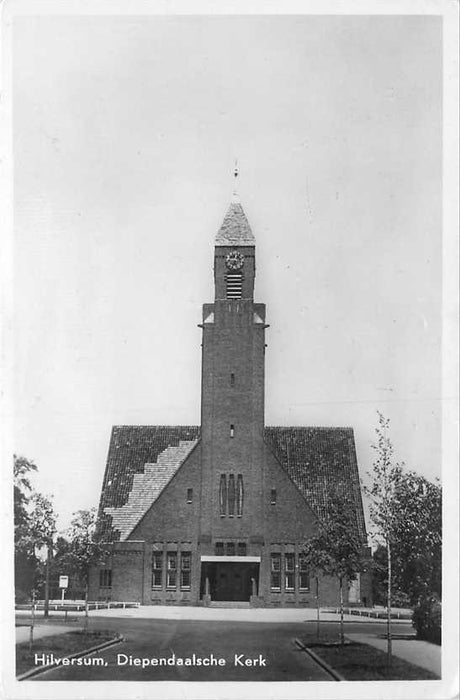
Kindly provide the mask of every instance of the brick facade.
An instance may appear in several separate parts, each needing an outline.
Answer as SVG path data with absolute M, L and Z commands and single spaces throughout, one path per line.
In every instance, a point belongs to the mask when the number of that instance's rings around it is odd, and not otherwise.
M 324 516 L 325 492 L 340 485 L 345 497 L 355 502 L 357 527 L 365 547 L 366 537 L 352 429 L 264 428 L 265 305 L 253 302 L 255 271 L 255 242 L 241 205 L 232 203 L 215 241 L 215 303 L 203 305 L 202 327 L 202 398 L 200 427 L 137 426 L 114 428 L 99 510 L 100 531 L 106 541 L 112 541 L 112 555 L 99 569 L 111 570 L 111 587 L 99 585 L 109 580 L 95 568 L 90 577 L 90 597 L 153 604 L 207 605 L 215 601 L 244 600 L 259 606 L 315 606 L 317 585 L 302 559 L 302 544 L 315 533 L 319 517 Z M 319 583 L 320 604 L 338 604 L 338 582 L 324 577 Z M 362 573 L 359 590 L 356 585 L 351 595 L 356 601 L 371 601 L 370 580 Z

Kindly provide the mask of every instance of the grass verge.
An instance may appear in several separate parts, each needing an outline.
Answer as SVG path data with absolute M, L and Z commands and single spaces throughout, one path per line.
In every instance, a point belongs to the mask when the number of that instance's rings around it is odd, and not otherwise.
M 393 655 L 391 668 L 387 669 L 387 657 L 386 653 L 370 645 L 347 641 L 342 647 L 337 638 L 337 634 L 322 633 L 319 639 L 313 634 L 303 636 L 300 641 L 347 680 L 371 681 L 384 680 L 439 680 L 438 676 L 431 672 L 397 657 Z
M 35 654 L 54 654 L 55 657 L 67 657 L 73 654 L 80 652 L 117 637 L 117 632 L 100 630 L 88 632 L 80 631 L 69 632 L 40 638 L 34 641 L 32 650 L 29 650 L 29 642 L 24 642 L 16 645 L 16 675 L 20 675 L 33 668 L 38 667 L 35 663 Z

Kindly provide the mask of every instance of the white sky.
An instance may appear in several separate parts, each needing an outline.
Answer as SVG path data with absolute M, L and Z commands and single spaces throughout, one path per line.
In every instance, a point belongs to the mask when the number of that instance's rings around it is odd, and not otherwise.
M 397 458 L 432 480 L 441 474 L 441 19 L 418 16 L 172 17 L 16 17 L 13 36 L 15 400 L 15 450 L 39 464 L 38 489 L 53 494 L 64 527 L 74 510 L 97 505 L 112 424 L 200 424 L 200 315 L 202 302 L 213 301 L 213 240 L 230 201 L 234 158 L 240 162 L 240 196 L 257 241 L 256 300 L 267 303 L 266 424 L 354 426 L 361 474 L 370 468 L 377 408 L 390 418 Z

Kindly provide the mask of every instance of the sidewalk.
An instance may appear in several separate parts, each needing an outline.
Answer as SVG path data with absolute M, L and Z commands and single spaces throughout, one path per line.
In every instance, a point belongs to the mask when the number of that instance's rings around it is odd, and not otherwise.
M 280 623 L 316 621 L 317 612 L 315 608 L 221 608 L 186 606 L 151 606 L 140 606 L 136 608 L 92 610 L 88 613 L 90 617 L 130 618 L 137 619 L 165 619 L 214 621 L 229 621 Z M 384 624 L 384 620 L 345 614 L 343 621 L 375 624 L 380 622 Z M 335 613 L 321 610 L 320 615 L 321 622 L 337 622 L 341 617 Z M 50 610 L 50 618 L 62 619 L 64 613 Z M 30 612 L 26 610 L 21 611 L 17 610 L 15 614 L 19 617 L 30 616 Z M 84 611 L 72 611 L 72 617 L 79 617 L 84 615 Z M 394 625 L 408 623 L 404 620 L 394 620 Z
M 441 646 L 421 640 L 417 640 L 414 635 L 414 639 L 402 640 L 396 639 L 392 640 L 392 649 L 393 655 L 411 663 L 433 672 L 441 678 Z M 378 638 L 376 635 L 360 634 L 353 634 L 346 634 L 347 638 L 356 642 L 370 645 L 382 651 L 386 652 L 387 648 L 387 640 Z

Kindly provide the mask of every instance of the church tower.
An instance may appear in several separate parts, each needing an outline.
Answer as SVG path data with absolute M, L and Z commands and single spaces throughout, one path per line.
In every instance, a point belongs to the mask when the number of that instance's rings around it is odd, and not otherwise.
M 207 605 L 233 603 L 258 606 L 309 606 L 315 604 L 315 590 L 303 550 L 304 544 L 317 530 L 318 519 L 328 512 L 328 495 L 339 488 L 356 512 L 356 533 L 365 546 L 366 534 L 353 432 L 350 427 L 264 426 L 265 338 L 265 305 L 254 301 L 256 258 L 255 240 L 241 203 L 235 193 L 214 242 L 214 300 L 202 306 L 202 345 L 201 425 L 122 425 L 113 427 L 100 501 L 98 528 L 103 541 L 111 544 L 111 555 L 103 566 L 92 568 L 90 586 L 92 600 L 138 601 L 143 604 Z M 327 577 L 321 582 L 322 604 L 337 604 L 337 580 Z M 371 600 L 371 583 L 362 575 L 348 601 Z
M 241 203 L 235 194 L 215 239 L 214 258 L 215 299 L 213 303 L 203 305 L 201 437 L 202 454 L 200 535 L 202 546 L 208 546 L 213 553 L 221 542 L 238 540 L 246 553 L 261 535 L 262 514 L 264 402 L 265 304 L 254 304 L 255 262 L 255 240 Z

